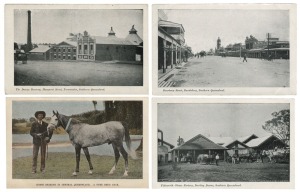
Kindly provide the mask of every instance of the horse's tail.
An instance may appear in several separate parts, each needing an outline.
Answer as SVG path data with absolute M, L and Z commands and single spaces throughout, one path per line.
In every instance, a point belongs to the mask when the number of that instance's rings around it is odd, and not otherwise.
M 124 128 L 125 132 L 125 140 L 127 147 L 129 151 L 130 156 L 134 159 L 138 158 L 137 157 L 135 151 L 131 149 L 131 140 L 130 136 L 129 131 L 128 123 L 123 121 L 122 124 Z

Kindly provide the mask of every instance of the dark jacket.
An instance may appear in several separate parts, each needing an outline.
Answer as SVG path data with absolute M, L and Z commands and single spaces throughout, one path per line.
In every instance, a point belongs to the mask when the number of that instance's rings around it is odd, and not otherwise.
M 33 144 L 39 145 L 41 144 L 41 140 L 43 140 L 46 138 L 44 137 L 49 137 L 49 139 L 51 139 L 53 132 L 50 132 L 50 134 L 48 134 L 47 129 L 48 124 L 47 123 L 42 121 L 42 125 L 40 124 L 36 121 L 32 123 L 32 128 L 31 126 L 30 134 L 33 138 Z M 42 133 L 42 137 L 37 136 L 38 133 Z

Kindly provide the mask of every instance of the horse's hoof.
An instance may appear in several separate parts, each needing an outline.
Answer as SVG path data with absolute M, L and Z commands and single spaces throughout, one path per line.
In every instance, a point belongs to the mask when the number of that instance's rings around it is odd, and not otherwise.
M 89 169 L 88 174 L 92 175 L 93 173 L 91 169 L 90 171 Z
M 72 176 L 77 176 L 77 172 L 73 172 Z
M 128 175 L 128 171 L 125 171 L 123 175 L 123 177 L 127 177 Z

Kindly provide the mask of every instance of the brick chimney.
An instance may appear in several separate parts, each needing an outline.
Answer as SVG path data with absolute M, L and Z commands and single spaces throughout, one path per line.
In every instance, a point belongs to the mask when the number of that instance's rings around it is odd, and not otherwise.
M 33 46 L 32 46 L 31 31 L 31 12 L 32 11 L 28 10 L 28 24 L 27 39 L 27 45 L 26 50 L 27 48 L 26 52 L 27 52 L 31 51 Z

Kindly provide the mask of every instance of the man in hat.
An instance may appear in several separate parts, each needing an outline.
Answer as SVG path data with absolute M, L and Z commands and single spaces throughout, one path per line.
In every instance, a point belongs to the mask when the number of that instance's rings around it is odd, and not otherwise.
M 30 134 L 33 138 L 33 153 L 32 172 L 33 174 L 36 173 L 37 165 L 37 160 L 39 149 L 40 147 L 41 149 L 41 164 L 40 171 L 43 173 L 45 173 L 45 159 L 46 149 L 47 143 L 49 143 L 52 136 L 53 132 L 49 132 L 48 134 L 47 128 L 48 124 L 46 122 L 42 121 L 45 118 L 46 114 L 44 111 L 38 111 L 35 113 L 36 121 L 32 123 L 32 128 L 31 126 Z

